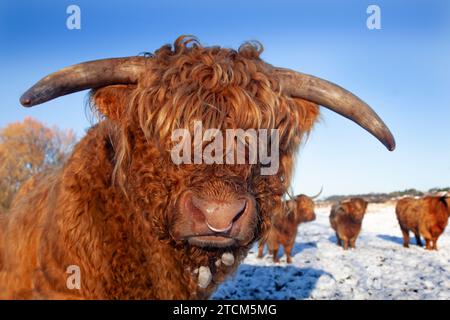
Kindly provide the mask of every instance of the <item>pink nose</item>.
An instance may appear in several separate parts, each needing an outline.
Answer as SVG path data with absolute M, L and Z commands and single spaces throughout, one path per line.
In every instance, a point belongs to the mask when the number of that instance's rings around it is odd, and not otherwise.
M 192 195 L 186 200 L 186 209 L 190 211 L 194 218 L 199 220 L 203 220 L 211 231 L 218 233 L 225 233 L 231 230 L 233 224 L 245 213 L 247 206 L 247 199 L 239 199 L 223 201 L 202 198 Z

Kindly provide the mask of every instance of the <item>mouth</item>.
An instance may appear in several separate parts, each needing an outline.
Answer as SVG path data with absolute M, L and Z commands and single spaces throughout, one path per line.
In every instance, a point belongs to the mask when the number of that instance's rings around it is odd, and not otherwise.
M 208 234 L 206 235 L 200 235 L 190 236 L 186 238 L 189 244 L 195 246 L 206 248 L 221 248 L 230 247 L 236 244 L 236 240 L 228 235 L 214 234 Z

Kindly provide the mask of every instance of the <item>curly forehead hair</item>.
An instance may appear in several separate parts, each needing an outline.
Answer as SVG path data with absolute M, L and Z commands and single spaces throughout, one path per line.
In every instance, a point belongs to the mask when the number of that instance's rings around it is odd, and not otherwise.
M 173 45 L 164 45 L 150 57 L 153 61 L 148 71 L 142 74 L 137 86 L 111 86 L 100 89 L 94 92 L 92 99 L 100 113 L 119 120 L 123 132 L 118 150 L 118 167 L 128 160 L 131 148 L 129 131 L 138 128 L 146 139 L 155 142 L 167 151 L 171 145 L 170 139 L 172 131 L 179 128 L 191 129 L 195 120 L 202 121 L 203 128 L 228 129 L 278 129 L 280 141 L 280 168 L 288 183 L 293 160 L 283 156 L 293 156 L 304 134 L 309 132 L 318 115 L 318 105 L 302 99 L 288 97 L 281 94 L 280 85 L 277 78 L 267 71 L 266 63 L 259 58 L 263 50 L 261 43 L 255 42 L 246 42 L 237 50 L 216 47 L 203 47 L 194 37 L 180 36 Z
M 259 57 L 263 49 L 259 43 L 246 43 L 237 50 L 215 47 L 202 47 L 195 38 L 181 37 L 176 40 L 173 49 L 168 44 L 156 51 L 154 57 L 155 61 L 154 68 L 148 77 L 140 81 L 140 87 L 136 91 L 130 106 L 132 115 L 138 115 L 138 120 L 147 136 L 157 134 L 164 139 L 176 128 L 188 128 L 194 120 L 201 120 L 205 128 L 239 128 L 243 129 L 278 128 L 288 144 L 299 142 L 290 140 L 302 131 L 309 131 L 317 115 L 317 107 L 310 103 L 283 98 L 280 94 L 280 88 L 275 78 L 264 70 L 265 64 Z

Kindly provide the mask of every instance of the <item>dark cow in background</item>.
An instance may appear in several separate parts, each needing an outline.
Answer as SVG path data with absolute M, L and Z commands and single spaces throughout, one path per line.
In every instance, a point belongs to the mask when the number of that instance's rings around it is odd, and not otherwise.
M 287 259 L 287 263 L 291 263 L 292 261 L 291 255 L 297 233 L 298 227 L 301 223 L 313 221 L 316 217 L 314 210 L 315 205 L 313 199 L 318 196 L 310 197 L 302 194 L 295 197 L 295 198 L 284 202 L 282 209 L 274 213 L 271 220 L 271 227 L 268 233 L 267 238 L 260 241 L 258 253 L 258 257 L 262 259 L 263 255 L 264 245 L 267 244 L 269 253 L 273 254 L 273 262 L 279 262 L 278 252 L 280 245 L 283 245 Z
M 409 197 L 401 199 L 397 202 L 396 209 L 396 213 L 403 236 L 403 247 L 409 247 L 409 232 L 412 231 L 415 236 L 417 245 L 422 246 L 421 236 L 424 237 L 427 250 L 437 250 L 437 241 L 439 237 L 443 232 L 447 224 L 450 213 L 450 196 L 448 193 L 442 196 L 427 196 L 422 198 L 416 199 Z
M 331 226 L 336 231 L 337 244 L 347 250 L 349 246 L 352 248 L 356 248 L 355 242 L 361 230 L 362 223 L 368 204 L 368 202 L 361 198 L 350 198 L 352 199 L 345 200 L 332 206 L 329 218 Z

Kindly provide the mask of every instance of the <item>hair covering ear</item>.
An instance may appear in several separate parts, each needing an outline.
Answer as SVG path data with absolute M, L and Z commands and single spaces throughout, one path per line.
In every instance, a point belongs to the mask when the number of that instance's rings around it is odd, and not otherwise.
M 112 120 L 120 120 L 123 113 L 131 95 L 133 88 L 129 85 L 113 85 L 94 90 L 91 95 L 91 102 L 96 110 L 102 115 Z

